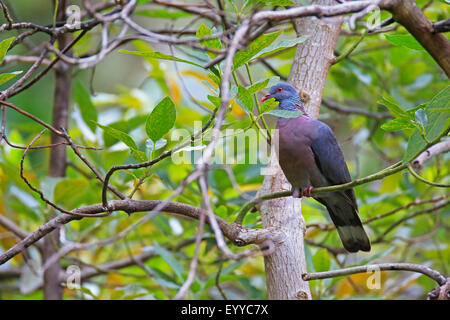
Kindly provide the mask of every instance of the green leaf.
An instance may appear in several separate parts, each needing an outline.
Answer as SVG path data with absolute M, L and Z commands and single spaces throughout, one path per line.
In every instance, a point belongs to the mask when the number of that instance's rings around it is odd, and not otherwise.
M 331 265 L 331 263 L 330 258 L 326 249 L 320 249 L 313 255 L 312 259 L 314 267 L 317 273 L 318 272 L 328 271 Z
M 269 88 L 279 83 L 280 81 L 280 77 L 278 76 L 274 76 L 269 78 L 269 83 L 267 84 L 267 88 Z
M 146 162 L 148 160 L 147 155 L 143 152 L 139 150 L 131 148 L 131 150 L 130 148 L 131 154 L 136 161 L 141 162 L 139 163 Z
M 165 139 L 159 139 L 158 141 L 154 142 L 150 139 L 149 138 L 146 142 L 146 147 L 150 153 L 153 151 L 154 151 L 158 150 L 162 148 L 167 144 L 167 140 Z
M 158 284 L 164 287 L 171 289 L 179 289 L 180 287 L 179 285 L 175 283 L 161 278 L 155 278 L 157 277 L 153 278 L 152 277 L 152 282 L 153 281 Z
M 122 120 L 109 124 L 108 126 L 123 132 L 128 133 L 139 126 L 145 123 L 148 117 L 147 115 L 137 115 L 137 116 L 130 118 L 126 120 Z M 103 136 L 104 142 L 106 147 L 109 147 L 113 145 L 118 142 L 118 140 L 105 133 Z
M 85 294 L 89 295 L 90 296 L 94 299 L 96 300 L 100 300 L 100 299 L 97 295 L 93 294 L 91 290 L 89 288 L 85 287 L 81 287 L 79 290 Z
M 445 107 L 447 108 L 430 108 L 429 111 L 437 111 L 443 113 L 450 113 L 450 107 Z
M 424 109 L 418 109 L 415 113 L 415 120 L 424 128 L 428 121 L 428 119 L 427 115 Z
M 145 10 L 137 11 L 136 14 L 139 15 L 151 18 L 171 19 L 175 19 L 188 17 L 192 15 L 188 13 L 181 11 L 175 11 L 163 9 L 158 10 L 152 9 L 150 10 Z
M 258 55 L 251 59 L 251 60 L 255 60 L 261 57 L 263 57 L 281 50 L 292 47 L 296 45 L 305 41 L 309 36 L 310 35 L 303 35 L 299 37 L 294 39 L 285 39 L 277 41 L 261 51 Z
M 15 37 L 10 37 L 12 38 L 8 38 L 0 42 L 0 62 L 3 60 L 6 54 L 9 49 L 12 42 L 14 41 Z
M 283 6 L 283 7 L 296 5 L 296 3 L 291 0 L 246 0 L 244 4 L 243 9 L 246 9 L 247 7 L 255 5 L 261 7 L 266 7 L 271 6 L 269 7 L 278 6 Z
M 270 79 L 265 79 L 257 82 L 247 88 L 249 94 L 252 95 L 267 87 L 268 84 Z
M 163 260 L 171 267 L 180 281 L 184 280 L 182 275 L 185 271 L 183 267 L 173 255 L 172 253 L 167 250 L 163 248 L 156 242 L 154 243 L 155 253 L 159 255 L 160 255 Z
M 206 47 L 219 50 L 222 49 L 222 45 L 219 39 L 215 38 L 211 39 L 200 41 L 200 44 L 206 46 Z M 204 24 L 201 24 L 196 33 L 197 38 L 201 39 L 213 36 L 213 32 Z M 211 57 L 215 57 L 217 54 L 209 52 L 205 52 Z
M 408 120 L 412 120 L 415 118 L 414 117 L 407 113 L 404 109 L 400 107 L 394 99 L 388 95 L 384 95 L 378 102 L 378 103 L 383 105 L 397 118 L 402 118 Z
M 78 178 L 74 179 L 66 179 L 59 181 L 56 185 L 54 189 L 54 201 L 57 203 L 62 203 L 71 208 L 81 200 L 84 198 L 83 190 L 84 191 L 90 186 L 87 180 L 83 178 Z
M 279 103 L 273 98 L 272 98 L 265 100 L 261 106 L 261 113 L 267 113 L 278 106 Z
M 117 289 L 113 291 L 110 297 L 110 300 L 121 300 L 121 299 L 124 295 L 125 294 L 125 290 L 121 289 Z
M 75 86 L 74 91 L 75 100 L 80 110 L 82 118 L 83 118 L 84 122 L 88 125 L 92 132 L 95 132 L 96 127 L 96 123 L 98 119 L 97 111 L 94 105 L 91 100 L 90 93 L 87 88 L 85 88 L 81 82 L 77 82 Z
M 64 179 L 65 178 L 48 176 L 44 178 L 40 184 L 40 187 L 42 191 L 47 199 L 53 202 L 54 198 L 55 188 L 58 183 Z
M 135 293 L 126 295 L 122 297 L 122 300 L 135 300 L 135 299 L 149 295 L 150 294 L 145 292 L 141 292 L 139 293 Z
M 186 60 L 169 55 L 160 52 L 150 51 L 131 51 L 123 49 L 122 49 L 118 52 L 124 53 L 138 55 L 147 58 L 151 58 L 163 60 L 175 61 L 179 62 L 186 63 L 199 67 L 203 69 L 203 66 L 194 62 Z
M 137 150 L 138 148 L 131 136 L 126 133 L 108 126 L 104 126 L 98 123 L 96 123 L 98 126 L 102 128 L 105 132 L 105 133 L 118 140 L 121 141 L 126 144 L 129 148 Z
M 0 74 L 0 85 L 1 85 L 14 78 L 18 75 L 22 73 L 24 71 L 14 71 L 16 72 L 6 73 Z
M 386 39 L 393 44 L 398 46 L 402 46 L 415 50 L 425 50 L 422 46 L 412 35 L 408 34 L 409 35 L 385 35 Z
M 400 118 L 396 118 L 392 120 L 381 125 L 381 129 L 385 130 L 386 131 L 396 131 L 415 128 L 414 124 L 410 121 L 405 119 Z
M 294 1 L 290 0 L 257 0 L 260 2 L 264 2 L 265 6 L 292 6 L 297 4 Z
M 221 82 L 220 77 L 213 73 L 209 73 L 208 76 L 210 79 L 220 87 Z M 210 70 L 214 70 L 214 68 L 210 68 Z
M 234 69 L 236 69 L 248 62 L 257 54 L 262 50 L 270 45 L 282 32 L 281 29 L 280 31 L 268 34 L 264 34 L 256 39 L 248 46 L 246 50 L 238 51 L 235 56 L 234 61 Z
M 309 245 L 306 242 L 304 247 L 305 253 L 305 257 L 307 269 L 310 272 L 316 272 L 315 268 L 314 270 L 314 265 L 312 260 L 312 256 L 313 256 Z
M 284 118 L 294 118 L 299 117 L 302 113 L 299 111 L 282 110 L 278 109 L 273 109 L 275 110 L 271 110 L 263 114 L 268 114 L 279 117 Z
M 165 97 L 164 99 L 160 101 L 156 107 L 153 110 L 147 119 L 145 127 L 146 131 L 148 137 L 155 142 L 162 138 L 166 134 L 170 131 L 170 129 L 174 126 L 176 118 L 176 111 L 175 106 L 173 102 L 169 97 Z
M 449 118 L 449 114 L 439 111 L 448 109 L 450 106 L 450 86 L 448 86 L 438 93 L 429 103 L 425 108 L 425 112 L 428 120 L 424 127 L 425 135 L 428 141 L 433 141 L 438 138 L 446 127 L 446 123 Z M 426 147 L 427 143 L 422 136 L 419 130 L 417 128 L 412 134 L 409 139 L 406 151 L 402 162 L 407 162 L 412 160 Z
M 236 101 L 241 108 L 248 113 L 251 113 L 253 108 L 253 102 L 254 102 L 252 97 L 249 93 L 247 89 L 241 86 L 238 86 L 238 95 L 236 99 Z
M 207 98 L 214 106 L 219 107 L 220 107 L 221 102 L 221 98 L 216 96 L 208 95 Z

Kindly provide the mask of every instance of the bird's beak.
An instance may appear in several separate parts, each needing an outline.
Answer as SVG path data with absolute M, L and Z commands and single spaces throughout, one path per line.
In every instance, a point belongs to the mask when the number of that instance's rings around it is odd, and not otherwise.
M 272 98 L 271 94 L 267 94 L 263 97 L 262 97 L 260 101 L 263 102 L 268 99 Z

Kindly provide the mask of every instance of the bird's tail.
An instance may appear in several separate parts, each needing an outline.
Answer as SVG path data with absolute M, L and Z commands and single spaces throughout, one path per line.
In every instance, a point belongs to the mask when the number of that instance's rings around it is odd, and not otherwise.
M 350 252 L 356 252 L 359 250 L 366 251 L 370 251 L 371 248 L 370 241 L 359 218 L 357 210 L 353 205 L 343 199 L 343 200 L 326 206 L 332 220 L 335 225 L 342 243 L 345 249 Z

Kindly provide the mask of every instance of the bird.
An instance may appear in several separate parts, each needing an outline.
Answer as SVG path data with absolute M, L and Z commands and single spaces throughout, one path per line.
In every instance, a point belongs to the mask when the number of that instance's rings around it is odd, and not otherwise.
M 280 82 L 270 88 L 269 93 L 261 98 L 261 102 L 273 98 L 279 102 L 278 106 L 279 110 L 297 111 L 299 115 L 291 118 L 278 117 L 276 127 L 278 131 L 278 158 L 281 169 L 292 186 L 292 197 L 310 197 L 313 188 L 323 187 L 347 183 L 352 180 L 341 149 L 333 132 L 329 126 L 323 122 L 310 117 L 306 112 L 296 89 L 288 83 Z M 337 230 L 339 236 L 344 247 L 348 252 L 367 251 L 371 249 L 370 241 L 364 229 L 358 214 L 358 208 L 353 188 L 348 190 L 318 194 L 312 197 L 320 203 L 325 206 Z

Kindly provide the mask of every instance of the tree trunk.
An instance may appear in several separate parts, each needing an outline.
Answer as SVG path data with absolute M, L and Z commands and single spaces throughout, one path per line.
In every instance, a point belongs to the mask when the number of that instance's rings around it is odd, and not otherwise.
M 55 73 L 55 86 L 52 124 L 54 128 L 60 129 L 62 127 L 68 129 L 68 117 L 70 97 L 71 79 L 71 68 L 61 60 L 57 65 Z M 59 275 L 61 271 L 61 267 L 58 260 L 46 269 L 43 276 L 43 283 L 44 299 L 49 300 L 61 300 L 63 296 L 63 289 L 59 281 Z M 49 176 L 54 177 L 65 177 L 66 173 L 66 148 L 64 144 L 50 149 Z M 44 238 L 43 262 L 44 262 L 55 253 L 56 253 L 59 247 L 59 228 Z M 57 15 L 57 20 L 61 21 L 65 19 L 66 0 L 59 0 L 59 5 Z M 57 38 L 59 49 L 63 49 L 70 41 L 70 36 L 63 34 Z M 51 143 L 58 143 L 64 139 L 52 133 L 51 139 Z
M 285 235 L 284 241 L 271 253 L 264 257 L 268 295 L 268 299 L 312 299 L 308 283 L 302 280 L 302 274 L 307 272 L 304 248 L 305 223 L 301 213 L 301 200 L 289 197 L 265 201 L 260 208 L 264 228 L 273 227 L 280 229 Z M 298 45 L 288 81 L 310 98 L 305 104 L 306 111 L 312 116 L 317 118 L 319 112 L 323 91 L 330 65 L 334 58 L 334 51 L 342 22 L 342 18 L 337 18 L 322 20 L 312 17 L 298 19 L 294 22 L 298 35 L 309 35 L 308 40 Z M 266 176 L 260 191 L 261 195 L 285 190 L 290 190 L 291 186 L 287 181 L 275 157 L 274 166 L 275 174 Z M 319 0 L 311 2 L 315 4 L 328 5 L 336 4 L 334 0 Z

